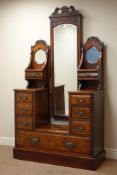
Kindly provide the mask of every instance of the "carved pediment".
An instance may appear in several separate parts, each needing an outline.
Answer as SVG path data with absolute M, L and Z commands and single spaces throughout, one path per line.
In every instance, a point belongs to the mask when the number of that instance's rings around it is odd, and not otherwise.
M 53 13 L 52 12 L 52 16 L 58 16 L 71 15 L 78 15 L 79 13 L 79 11 L 74 8 L 76 7 L 72 6 L 67 7 L 69 6 L 62 6 L 61 8 L 57 7 L 55 9 Z

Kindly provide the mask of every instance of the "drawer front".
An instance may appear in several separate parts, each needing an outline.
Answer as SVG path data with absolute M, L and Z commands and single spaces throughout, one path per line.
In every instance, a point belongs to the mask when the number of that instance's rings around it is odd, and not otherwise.
M 76 107 L 72 107 L 71 112 L 71 117 L 76 119 L 85 118 L 91 118 L 91 109 L 89 108 L 82 108 Z
M 42 134 L 37 133 L 33 133 L 20 131 L 17 134 L 17 136 L 16 141 L 18 145 L 33 146 L 33 147 L 44 148 L 52 149 L 57 150 L 65 151 L 74 152 L 82 154 L 91 154 L 91 140 L 88 138 L 84 138 L 72 136 L 71 138 L 71 136 L 53 135 L 46 134 L 40 133 Z
M 30 117 L 16 117 L 16 127 L 20 129 L 32 129 L 32 118 Z
M 32 71 L 34 72 L 30 71 L 32 72 L 26 72 L 25 76 L 26 74 L 26 78 L 42 78 L 42 72 L 36 72 Z
M 16 114 L 21 114 L 32 115 L 32 105 L 30 104 L 17 104 L 16 107 Z
M 16 93 L 16 102 L 32 102 L 32 94 L 22 93 Z
M 76 134 L 81 135 L 90 136 L 91 134 L 91 123 L 89 122 L 80 121 L 76 121 L 72 120 L 70 124 L 70 129 L 72 134 Z
M 75 104 L 80 105 L 88 105 L 92 104 L 92 99 L 90 95 L 72 95 L 71 98 L 71 104 L 73 105 L 77 105 Z

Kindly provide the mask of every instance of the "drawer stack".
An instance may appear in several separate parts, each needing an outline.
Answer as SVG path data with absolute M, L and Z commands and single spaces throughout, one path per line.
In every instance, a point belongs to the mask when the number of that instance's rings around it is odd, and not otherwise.
M 16 105 L 15 106 L 16 122 L 16 128 L 21 129 L 32 129 L 33 127 L 32 123 L 33 109 L 33 93 L 24 91 L 16 91 L 15 96 Z
M 92 138 L 92 124 L 93 112 L 93 108 L 92 103 L 93 105 L 93 100 L 92 95 L 83 94 L 79 92 L 80 93 L 76 92 L 77 93 L 73 92 L 75 93 L 69 93 L 69 97 L 70 113 L 70 133 L 79 137 L 83 137 L 89 139 L 87 138 Z M 91 140 L 90 141 L 91 143 Z
M 49 101 L 48 96 L 49 92 L 48 89 L 24 89 L 20 90 L 15 90 L 15 113 L 16 131 L 18 130 L 16 129 L 22 129 L 27 131 L 28 130 L 33 130 L 39 127 L 40 126 L 44 125 L 48 123 L 50 119 L 49 118 Z M 43 107 L 42 104 L 45 104 Z

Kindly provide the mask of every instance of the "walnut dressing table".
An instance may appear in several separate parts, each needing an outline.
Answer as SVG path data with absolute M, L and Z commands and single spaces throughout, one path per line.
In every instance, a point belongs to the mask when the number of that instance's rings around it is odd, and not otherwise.
M 13 150 L 14 158 L 58 165 L 94 170 L 102 163 L 105 157 L 104 144 L 104 115 L 103 111 L 104 107 L 103 77 L 103 43 L 96 37 L 92 37 L 88 38 L 85 44 L 82 44 L 82 15 L 72 6 L 68 7 L 64 6 L 61 8 L 56 8 L 50 17 L 50 31 L 51 39 L 50 48 L 44 40 L 40 40 L 36 41 L 35 45 L 31 47 L 31 53 L 30 62 L 25 71 L 25 78 L 28 84 L 26 89 L 15 89 L 15 146 Z

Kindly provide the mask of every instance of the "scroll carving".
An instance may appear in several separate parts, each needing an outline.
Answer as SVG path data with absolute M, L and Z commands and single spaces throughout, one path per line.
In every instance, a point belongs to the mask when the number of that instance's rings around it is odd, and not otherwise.
M 79 13 L 79 11 L 74 8 L 76 7 L 72 6 L 68 7 L 69 6 L 62 6 L 61 8 L 57 7 L 52 14 L 52 16 L 57 15 L 61 16 L 64 15 L 78 15 Z

